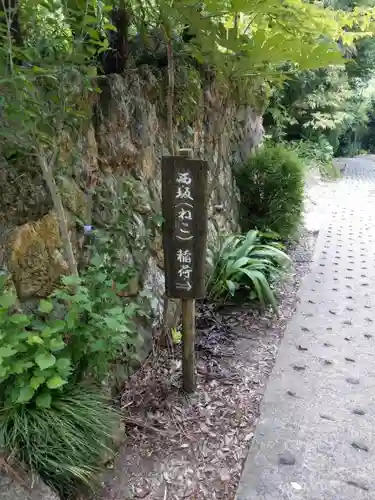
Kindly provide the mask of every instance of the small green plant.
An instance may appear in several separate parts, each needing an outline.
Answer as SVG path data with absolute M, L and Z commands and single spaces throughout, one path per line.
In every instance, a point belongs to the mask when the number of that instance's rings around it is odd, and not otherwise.
M 37 405 L 41 407 L 49 407 L 52 399 L 51 393 L 66 384 L 72 369 L 71 359 L 68 353 L 64 339 L 65 321 L 54 319 L 48 321 L 40 320 L 36 317 L 18 312 L 13 309 L 16 303 L 16 297 L 11 293 L 6 292 L 0 288 L 0 337 L 1 341 L 0 354 L 0 397 L 8 403 L 17 404 L 24 404 L 34 398 Z M 53 305 L 48 301 L 40 301 L 39 311 L 42 316 L 51 312 Z
M 175 328 L 172 328 L 171 331 L 171 335 L 173 344 L 180 344 L 182 340 L 182 333 Z
M 304 161 L 310 166 L 317 166 L 322 177 L 329 179 L 336 179 L 339 175 L 339 171 L 333 164 L 334 150 L 327 138 L 323 136 L 319 136 L 316 140 L 312 140 L 296 141 L 288 143 L 285 143 L 285 146 L 293 151 Z
M 264 236 L 256 230 L 252 230 L 245 235 L 231 235 L 221 239 L 218 247 L 214 249 L 209 249 L 207 256 L 208 273 L 207 292 L 210 300 L 226 300 L 230 297 L 247 298 L 259 301 L 263 306 L 269 304 L 277 311 L 277 304 L 274 292 L 271 286 L 272 282 L 280 275 L 283 269 L 290 261 L 289 257 L 282 251 L 280 242 L 275 241 L 268 235 Z
M 236 175 L 237 184 L 241 195 L 240 219 L 242 230 L 247 231 L 254 227 L 262 231 L 271 229 L 285 239 L 293 235 L 299 224 L 303 207 L 304 181 L 303 163 L 295 153 L 280 145 L 267 145 L 252 156 L 242 165 L 237 168 Z
M 48 408 L 40 408 L 32 402 L 24 405 L 7 405 L 4 401 L 0 408 L 0 450 L 24 464 L 32 472 L 37 473 L 60 494 L 62 499 L 71 499 L 80 489 L 93 489 L 97 482 L 98 473 L 105 460 L 113 456 L 113 435 L 120 425 L 119 415 L 109 404 L 98 388 L 84 384 L 67 386 L 54 397 L 52 405 Z
M 68 308 L 61 326 L 69 354 L 73 364 L 76 378 L 81 379 L 88 376 L 98 381 L 102 381 L 108 373 L 111 362 L 117 359 L 129 361 L 136 356 L 143 339 L 138 333 L 134 320 L 137 315 L 142 313 L 141 308 L 134 302 L 125 300 L 119 293 L 121 288 L 112 278 L 99 256 L 95 256 L 88 269 L 82 278 L 70 277 L 62 279 L 66 285 L 74 285 L 56 291 L 53 297 L 63 307 L 68 303 Z
M 111 362 L 118 358 L 130 360 L 136 354 L 142 340 L 137 331 L 134 321 L 135 316 L 141 311 L 137 304 L 133 302 L 126 303 L 123 297 L 119 296 L 111 274 L 97 254 L 81 278 L 65 276 L 62 280 L 65 286 L 57 291 L 47 300 L 42 300 L 35 315 L 25 314 L 16 310 L 16 296 L 4 290 L 5 278 L 0 284 L 0 395 L 9 405 L 26 404 L 33 399 L 38 407 L 50 407 L 53 397 L 62 387 L 73 379 L 78 381 L 87 376 L 99 382 L 107 375 Z
M 315 140 L 304 140 L 288 142 L 285 143 L 285 146 L 291 149 L 300 157 L 309 161 L 313 161 L 324 164 L 332 161 L 334 153 L 333 147 L 325 137 L 320 137 Z

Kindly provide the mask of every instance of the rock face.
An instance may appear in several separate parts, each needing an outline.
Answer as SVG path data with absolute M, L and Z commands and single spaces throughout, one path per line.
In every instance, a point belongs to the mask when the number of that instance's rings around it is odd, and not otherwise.
M 145 290 L 149 295 L 155 322 L 159 320 L 163 305 L 164 282 L 163 271 L 163 256 L 160 231 L 161 199 L 161 177 L 160 162 L 162 155 L 168 154 L 166 120 L 157 98 L 160 94 L 159 83 L 153 78 L 131 74 L 126 76 L 110 75 L 95 107 L 93 123 L 76 148 L 71 147 L 68 137 L 61 152 L 62 171 L 56 178 L 63 199 L 75 252 L 78 258 L 83 235 L 82 225 L 114 227 L 118 230 L 114 245 L 118 248 L 119 258 L 124 267 L 133 263 L 139 271 L 136 290 Z M 22 302 L 49 295 L 58 281 L 60 275 L 68 271 L 60 237 L 58 223 L 51 200 L 37 166 L 29 166 L 25 158 L 9 164 L 3 162 L 0 167 L 0 271 L 8 273 Z M 213 243 L 220 233 L 236 230 L 238 196 L 232 176 L 230 164 L 233 159 L 240 160 L 261 142 L 263 134 L 262 117 L 249 107 L 236 108 L 232 105 L 225 107 L 218 93 L 212 90 L 199 122 L 177 127 L 175 136 L 176 147 L 192 147 L 195 155 L 208 160 L 210 168 L 209 239 Z
M 6 475 L 0 471 L 0 496 L 1 500 L 58 500 L 59 498 L 55 493 L 42 482 L 34 478 L 33 482 L 29 477 L 22 478 L 22 482 L 19 480 Z
M 30 222 L 15 228 L 10 234 L 9 241 L 8 268 L 11 274 L 18 295 L 21 300 L 37 297 L 44 297 L 52 292 L 54 285 L 60 276 L 68 271 L 67 265 L 61 252 L 61 242 L 57 217 L 55 213 L 51 211 L 40 219 L 34 222 Z

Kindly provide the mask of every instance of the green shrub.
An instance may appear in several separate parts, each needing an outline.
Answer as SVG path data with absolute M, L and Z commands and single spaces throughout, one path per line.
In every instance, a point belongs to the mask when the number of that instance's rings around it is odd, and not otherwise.
M 109 405 L 98 388 L 81 384 L 73 386 L 67 386 L 55 396 L 49 408 L 40 408 L 32 402 L 22 405 L 2 405 L 0 411 L 0 452 L 21 461 L 30 471 L 37 473 L 60 494 L 63 499 L 73 498 L 77 491 L 83 489 L 93 489 L 97 483 L 98 474 L 105 460 L 113 456 L 113 445 L 112 436 L 120 424 L 119 414 Z
M 136 356 L 142 339 L 136 328 L 135 317 L 143 314 L 143 310 L 134 302 L 124 298 L 129 278 L 134 274 L 129 268 L 121 271 L 114 268 L 114 257 L 103 250 L 101 254 L 95 252 L 86 270 L 82 272 L 81 277 L 63 277 L 61 286 L 47 299 L 40 301 L 38 309 L 33 313 L 26 314 L 21 310 L 16 296 L 7 290 L 5 277 L 0 275 L 0 454 L 7 454 L 15 457 L 31 470 L 37 472 L 67 499 L 78 488 L 92 485 L 103 457 L 109 453 L 114 426 L 119 423 L 118 416 L 109 406 L 97 389 L 82 384 L 83 379 L 99 383 L 107 376 L 113 361 L 119 359 L 129 361 Z
M 47 299 L 40 301 L 39 306 L 33 313 L 24 314 L 14 293 L 8 291 L 5 277 L 0 275 L 0 453 L 15 457 L 31 470 L 37 472 L 67 499 L 77 488 L 93 485 L 100 464 L 111 449 L 111 437 L 119 421 L 117 413 L 112 410 L 98 390 L 83 384 L 84 379 L 98 384 L 106 378 L 113 362 L 118 359 L 129 361 L 136 356 L 142 339 L 136 328 L 135 317 L 145 314 L 138 304 L 126 298 L 127 285 L 134 272 L 133 268 L 119 269 L 112 246 L 108 240 L 96 238 L 101 251 L 92 247 L 93 256 L 80 277 L 63 277 L 61 286 Z
M 207 291 L 209 297 L 213 300 L 226 300 L 230 297 L 248 298 L 252 300 L 258 300 L 263 305 L 270 304 L 276 311 L 277 305 L 275 295 L 270 284 L 280 275 L 283 269 L 290 261 L 289 257 L 282 251 L 282 245 L 272 239 L 275 235 L 264 235 L 253 229 L 245 235 L 232 235 L 222 238 L 217 248 L 208 250 L 207 257 L 208 274 Z
M 15 295 L 4 290 L 5 280 L 0 277 L 0 396 L 8 404 L 25 404 L 32 400 L 40 407 L 49 407 L 55 394 L 68 382 L 79 381 L 86 377 L 101 382 L 108 373 L 111 362 L 120 357 L 127 359 L 136 356 L 141 340 L 133 320 L 139 309 L 135 303 L 126 303 L 113 286 L 113 278 L 97 255 L 93 260 L 82 278 L 63 277 L 64 287 L 55 292 L 49 300 L 41 300 L 37 314 L 25 314 L 15 309 L 17 300 Z
M 310 162 L 314 162 L 318 164 L 324 164 L 331 163 L 334 155 L 334 150 L 328 139 L 322 136 L 314 140 L 304 140 L 287 142 L 284 144 L 287 148 L 292 150 L 301 158 L 306 160 Z
M 303 207 L 304 176 L 302 160 L 293 152 L 280 145 L 275 146 L 266 146 L 249 158 L 247 162 L 239 167 L 236 173 L 236 177 L 241 196 L 241 209 L 240 213 L 242 229 L 246 231 L 254 227 L 260 230 L 271 230 L 277 233 L 283 238 L 288 238 L 297 230 Z
M 71 357 L 64 341 L 64 334 L 67 330 L 64 320 L 38 321 L 37 317 L 12 310 L 16 303 L 16 296 L 6 292 L 0 288 L 0 336 L 1 340 L 0 355 L 0 396 L 6 403 L 19 404 L 26 403 L 35 397 L 37 406 L 45 407 L 51 405 L 51 393 L 62 387 L 67 381 L 72 371 Z M 51 311 L 52 307 L 51 303 L 47 301 L 41 301 L 39 308 L 41 316 Z
M 333 165 L 334 149 L 326 137 L 321 136 L 313 140 L 296 141 L 285 143 L 285 147 L 293 151 L 304 161 L 309 165 L 316 166 L 319 170 L 322 177 L 328 179 L 335 179 L 339 177 L 340 173 L 338 169 Z
M 100 382 L 107 376 L 111 363 L 119 358 L 125 362 L 136 358 L 143 340 L 139 334 L 134 320 L 138 314 L 142 314 L 142 310 L 135 302 L 129 301 L 118 295 L 123 289 L 119 284 L 115 285 L 110 274 L 106 270 L 99 258 L 88 269 L 81 279 L 64 278 L 64 283 L 74 283 L 74 288 L 66 287 L 55 292 L 53 298 L 58 304 L 69 305 L 61 326 L 66 344 L 66 348 L 71 358 L 75 373 L 79 380 L 88 376 Z

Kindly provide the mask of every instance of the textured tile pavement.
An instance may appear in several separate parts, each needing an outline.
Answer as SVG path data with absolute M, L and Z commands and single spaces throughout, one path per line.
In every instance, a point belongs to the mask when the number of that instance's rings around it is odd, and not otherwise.
M 324 215 L 311 271 L 304 281 L 299 294 L 300 301 L 295 315 L 288 326 L 264 398 L 262 411 L 235 500 L 375 500 L 375 163 L 365 158 L 348 160 L 344 178 L 333 184 L 330 195 L 325 202 Z

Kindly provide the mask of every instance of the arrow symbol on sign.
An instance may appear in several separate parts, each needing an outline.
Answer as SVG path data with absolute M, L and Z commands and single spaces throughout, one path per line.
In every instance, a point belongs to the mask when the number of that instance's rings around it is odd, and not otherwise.
M 176 283 L 176 289 L 180 290 L 191 291 L 192 287 L 192 286 L 190 282 L 186 283 Z

